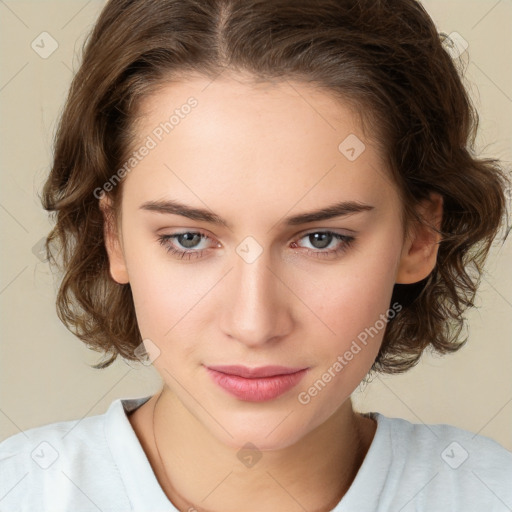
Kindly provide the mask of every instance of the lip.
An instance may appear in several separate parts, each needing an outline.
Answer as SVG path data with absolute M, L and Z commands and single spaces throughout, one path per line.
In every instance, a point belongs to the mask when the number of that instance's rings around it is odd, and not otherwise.
M 209 369 L 225 374 L 247 378 L 249 379 L 254 378 L 271 377 L 281 375 L 287 375 L 296 373 L 306 368 L 300 367 L 294 368 L 274 365 L 251 368 L 239 365 L 221 365 L 219 366 L 208 366 Z
M 297 385 L 310 368 L 292 368 L 280 366 L 269 366 L 254 368 L 248 368 L 243 366 L 233 365 L 224 365 L 222 366 L 216 366 L 206 367 L 207 371 L 214 382 L 220 387 L 232 395 L 244 401 L 261 402 L 274 399 L 288 391 Z

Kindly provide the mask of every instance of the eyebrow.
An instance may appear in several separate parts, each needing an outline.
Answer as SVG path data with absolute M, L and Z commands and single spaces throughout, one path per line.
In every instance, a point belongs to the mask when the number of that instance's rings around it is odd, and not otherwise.
M 164 214 L 172 214 L 182 216 L 194 220 L 220 225 L 232 229 L 230 223 L 218 215 L 206 209 L 192 207 L 174 200 L 145 201 L 139 208 L 143 210 Z M 373 210 L 373 206 L 354 201 L 343 201 L 327 207 L 312 211 L 288 217 L 281 222 L 288 226 L 292 226 L 331 219 L 334 218 L 353 214 Z

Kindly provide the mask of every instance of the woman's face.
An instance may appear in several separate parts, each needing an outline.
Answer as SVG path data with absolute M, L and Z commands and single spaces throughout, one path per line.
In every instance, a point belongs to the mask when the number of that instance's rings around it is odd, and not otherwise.
M 325 93 L 301 83 L 253 85 L 232 79 L 207 80 L 199 77 L 168 85 L 143 102 L 133 158 L 125 169 L 120 229 L 123 254 L 117 259 L 111 254 L 111 273 L 118 281 L 129 280 L 142 336 L 159 374 L 181 403 L 203 426 L 225 444 L 239 447 L 249 440 L 263 450 L 289 446 L 322 424 L 343 405 L 373 364 L 383 337 L 385 323 L 403 247 L 399 197 L 376 148 L 364 137 L 356 115 Z M 215 381 L 207 367 L 219 365 L 241 365 L 251 368 L 274 365 L 307 370 L 290 390 L 277 378 L 254 384 L 232 378 L 228 381 L 240 392 L 226 390 Z M 179 215 L 169 202 L 209 214 Z

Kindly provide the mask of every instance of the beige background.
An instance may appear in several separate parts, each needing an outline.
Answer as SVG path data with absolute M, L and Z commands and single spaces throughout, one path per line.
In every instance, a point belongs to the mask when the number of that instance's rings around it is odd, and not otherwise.
M 37 194 L 48 171 L 53 133 L 77 59 L 76 53 L 102 6 L 102 1 L 26 1 L 0 0 L 0 49 L 1 169 L 0 214 L 2 250 L 0 284 L 1 325 L 0 410 L 0 439 L 34 426 L 103 413 L 115 398 L 148 395 L 160 387 L 159 376 L 153 368 L 119 361 L 112 367 L 102 371 L 92 369 L 87 365 L 99 361 L 99 354 L 90 351 L 61 324 L 56 315 L 54 306 L 55 288 L 47 264 L 38 259 L 34 248 L 50 228 L 50 223 L 39 202 Z M 479 309 L 468 313 L 470 341 L 459 353 L 444 358 L 425 356 L 417 367 L 403 376 L 379 377 L 355 398 L 360 410 L 377 410 L 389 416 L 399 416 L 415 422 L 452 424 L 491 437 L 512 450 L 512 280 L 510 268 L 512 257 L 512 235 L 503 246 L 494 248 L 478 298 Z M 512 77 L 510 64 L 512 8 L 511 0 L 430 0 L 423 2 L 442 32 L 457 32 L 469 43 L 468 53 L 470 60 L 467 77 L 481 115 L 479 146 L 487 154 L 511 161 L 512 107 Z M 45 30 L 58 42 L 58 49 L 45 60 L 31 48 L 31 43 Z

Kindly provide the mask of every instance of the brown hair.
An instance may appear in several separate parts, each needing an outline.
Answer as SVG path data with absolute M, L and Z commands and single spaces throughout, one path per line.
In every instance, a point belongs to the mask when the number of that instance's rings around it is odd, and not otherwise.
M 258 80 L 292 80 L 313 84 L 354 105 L 378 135 L 390 170 L 402 197 L 405 220 L 414 219 L 414 207 L 432 192 L 440 193 L 445 201 L 437 266 L 414 295 L 388 323 L 381 348 L 372 370 L 390 373 L 402 372 L 415 365 L 426 347 L 442 353 L 454 352 L 466 341 L 460 338 L 465 308 L 472 306 L 483 264 L 505 212 L 505 177 L 496 160 L 478 158 L 473 151 L 478 118 L 465 90 L 458 68 L 442 44 L 445 39 L 418 1 L 412 0 L 154 0 L 110 0 L 105 6 L 84 47 L 82 63 L 73 80 L 56 135 L 53 165 L 41 197 L 44 209 L 56 213 L 56 222 L 46 244 L 49 260 L 63 271 L 57 302 L 57 312 L 64 324 L 91 348 L 111 356 L 94 368 L 106 368 L 120 355 L 127 360 L 139 359 L 134 352 L 141 342 L 130 286 L 117 284 L 110 275 L 103 230 L 104 220 L 95 191 L 109 181 L 133 148 L 133 123 L 140 100 L 171 78 L 193 72 L 213 79 L 225 70 L 244 72 Z M 108 192 L 117 213 L 122 191 L 122 183 Z M 407 298 L 400 286 L 395 287 L 394 297 Z

